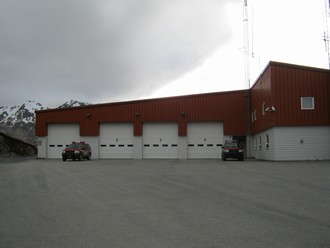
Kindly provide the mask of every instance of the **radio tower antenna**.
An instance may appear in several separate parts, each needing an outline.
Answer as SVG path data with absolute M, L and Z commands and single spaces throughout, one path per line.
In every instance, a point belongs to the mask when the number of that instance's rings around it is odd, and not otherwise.
M 330 0 L 325 0 L 325 18 L 324 23 L 325 21 L 325 26 L 324 37 L 323 37 L 325 44 L 325 49 L 327 53 L 328 58 L 329 68 L 330 70 L 330 45 L 329 28 L 330 10 Z
M 249 36 L 249 32 L 248 13 L 248 1 L 246 0 L 242 0 L 244 1 L 243 8 L 243 31 L 244 45 L 243 49 L 244 59 L 244 63 L 245 83 L 245 88 L 248 89 L 250 88 L 250 61 Z

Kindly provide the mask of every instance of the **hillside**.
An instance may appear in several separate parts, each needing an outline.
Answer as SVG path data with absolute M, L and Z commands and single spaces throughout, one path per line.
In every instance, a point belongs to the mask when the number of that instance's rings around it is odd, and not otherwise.
M 27 156 L 32 156 L 36 155 L 37 151 L 36 147 L 32 145 L 22 141 L 18 139 L 13 138 L 0 132 L 0 157 L 6 157 Z

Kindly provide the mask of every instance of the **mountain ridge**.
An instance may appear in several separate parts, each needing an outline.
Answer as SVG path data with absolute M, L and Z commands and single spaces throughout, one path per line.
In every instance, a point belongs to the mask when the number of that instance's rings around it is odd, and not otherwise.
M 34 100 L 28 100 L 23 103 L 19 105 L 11 106 L 6 106 L 0 107 L 0 132 L 1 132 L 13 138 L 21 140 L 25 142 L 33 145 L 37 145 L 37 139 L 35 135 L 35 111 L 50 109 L 45 107 L 40 103 Z M 69 100 L 64 103 L 60 105 L 54 109 L 61 108 L 66 108 L 82 106 L 91 105 L 90 103 L 74 100 Z

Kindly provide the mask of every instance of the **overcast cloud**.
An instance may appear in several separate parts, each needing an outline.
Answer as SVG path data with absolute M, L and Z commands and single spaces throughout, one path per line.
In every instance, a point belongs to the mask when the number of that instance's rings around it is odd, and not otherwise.
M 95 103 L 139 98 L 150 95 L 154 91 L 198 66 L 216 49 L 219 44 L 229 42 L 232 33 L 226 21 L 228 14 L 225 7 L 228 2 L 233 3 L 233 0 L 55 0 L 1 0 L 0 5 L 0 79 L 1 93 L 0 106 L 17 104 L 30 99 L 37 100 L 46 105 L 61 103 L 72 98 Z

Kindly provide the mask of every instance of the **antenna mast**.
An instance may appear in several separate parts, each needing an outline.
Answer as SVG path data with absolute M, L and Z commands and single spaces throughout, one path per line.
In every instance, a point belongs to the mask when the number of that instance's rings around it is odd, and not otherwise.
M 242 0 L 244 1 L 243 8 L 243 24 L 244 44 L 243 50 L 244 58 L 244 62 L 245 82 L 245 88 L 248 89 L 250 88 L 250 62 L 249 39 L 249 33 L 248 14 L 248 1 L 246 0 Z
M 329 27 L 330 9 L 330 0 L 325 0 L 325 27 L 324 36 L 325 48 L 328 56 L 329 68 L 330 70 L 330 48 Z

